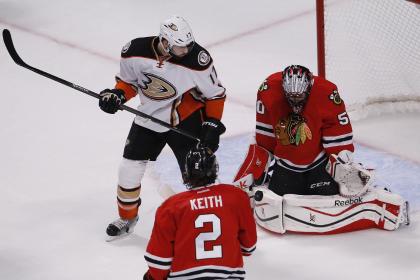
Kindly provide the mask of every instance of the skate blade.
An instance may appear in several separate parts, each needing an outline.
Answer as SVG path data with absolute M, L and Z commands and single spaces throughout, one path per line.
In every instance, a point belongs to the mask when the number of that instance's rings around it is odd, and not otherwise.
M 112 242 L 116 240 L 122 239 L 126 237 L 132 233 L 133 231 L 129 232 L 123 233 L 122 234 L 115 236 L 107 236 L 105 240 L 107 242 Z
M 405 220 L 404 224 L 407 226 L 411 225 L 410 224 L 409 208 L 409 203 L 407 200 L 405 203 Z

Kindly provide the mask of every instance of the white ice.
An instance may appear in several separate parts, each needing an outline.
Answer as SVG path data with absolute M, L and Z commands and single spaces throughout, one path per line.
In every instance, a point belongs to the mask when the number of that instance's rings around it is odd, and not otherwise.
M 140 279 L 147 268 L 143 256 L 152 226 L 156 208 L 171 192 L 183 190 L 174 158 L 167 148 L 156 163 L 151 165 L 143 182 L 140 222 L 132 236 L 109 244 L 105 242 L 105 227 L 116 215 L 115 193 L 117 170 L 123 147 L 133 116 L 126 112 L 108 115 L 99 110 L 95 99 L 17 66 L 8 55 L 4 46 L 0 42 L 0 71 L 1 89 L 0 128 L 0 279 Z M 194 30 L 196 39 L 212 53 L 219 76 L 227 88 L 228 99 L 223 120 L 228 129 L 222 140 L 218 154 L 221 167 L 220 179 L 230 181 L 245 151 L 254 126 L 254 106 L 256 89 L 266 76 L 292 63 L 305 65 L 316 71 L 315 0 L 279 1 L 271 0 L 249 1 L 197 1 L 65 0 L 0 0 L 0 28 L 10 28 L 18 51 L 29 64 L 95 91 L 113 86 L 121 47 L 132 38 L 157 34 L 160 20 L 172 14 L 180 14 L 188 19 Z M 420 185 L 417 180 L 420 169 L 419 135 L 420 119 L 416 110 L 410 113 L 376 114 L 353 122 L 356 141 L 357 159 L 377 169 L 378 177 L 395 192 L 401 193 L 412 204 L 412 225 L 393 232 L 370 230 L 331 236 L 278 235 L 258 230 L 258 248 L 253 256 L 245 260 L 248 279 L 417 279 L 420 272 Z M 137 106 L 136 100 L 128 102 L 130 106 Z

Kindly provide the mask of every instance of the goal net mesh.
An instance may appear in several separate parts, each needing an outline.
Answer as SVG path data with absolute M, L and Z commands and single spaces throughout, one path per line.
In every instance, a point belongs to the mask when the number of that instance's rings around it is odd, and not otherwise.
M 347 105 L 349 111 L 357 111 L 362 114 L 363 109 L 386 111 L 402 110 L 407 111 L 420 110 L 420 10 L 416 4 L 402 0 L 324 0 L 325 43 L 325 66 L 326 78 L 336 84 Z

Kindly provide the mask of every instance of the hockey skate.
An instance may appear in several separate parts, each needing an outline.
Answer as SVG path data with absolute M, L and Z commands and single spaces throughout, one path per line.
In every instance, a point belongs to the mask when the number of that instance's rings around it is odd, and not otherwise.
M 108 237 L 106 241 L 110 242 L 111 241 L 124 237 L 132 233 L 134 230 L 135 225 L 136 225 L 139 218 L 136 215 L 136 217 L 130 220 L 121 219 L 121 218 L 118 219 L 109 224 L 106 230 Z
M 406 201 L 405 202 L 401 207 L 400 224 L 403 224 L 407 226 L 410 224 L 409 211 L 409 203 L 410 202 Z

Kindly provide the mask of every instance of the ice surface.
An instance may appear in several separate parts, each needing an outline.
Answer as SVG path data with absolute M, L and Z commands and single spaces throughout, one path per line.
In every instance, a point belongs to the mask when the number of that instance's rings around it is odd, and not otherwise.
M 182 191 L 176 164 L 167 148 L 157 162 L 148 169 L 143 183 L 140 220 L 133 235 L 124 240 L 112 243 L 105 243 L 105 227 L 116 217 L 115 190 L 117 170 L 123 147 L 133 116 L 122 111 L 115 116 L 105 114 L 98 109 L 96 100 L 15 65 L 0 42 L 0 67 L 1 93 L 0 126 L 0 279 L 140 279 L 146 268 L 143 256 L 153 222 L 154 212 L 162 200 L 173 191 Z M 291 63 L 301 63 L 315 69 L 314 0 L 286 1 L 262 0 L 253 2 L 216 0 L 208 2 L 182 0 L 176 1 L 92 0 L 88 1 L 0 0 L 0 28 L 10 28 L 19 52 L 24 60 L 37 67 L 96 91 L 113 86 L 120 48 L 133 37 L 157 34 L 159 21 L 170 14 L 180 14 L 189 19 L 198 41 L 209 49 L 214 57 L 219 76 L 227 89 L 228 98 L 223 119 L 228 129 L 222 140 L 218 154 L 221 168 L 220 179 L 230 181 L 240 162 L 254 128 L 254 106 L 256 89 L 265 77 Z M 383 181 L 411 201 L 414 219 L 412 226 L 393 232 L 373 230 L 333 236 L 276 235 L 259 230 L 259 244 L 254 256 L 245 260 L 248 279 L 386 279 L 417 279 L 420 269 L 420 202 L 418 177 L 420 165 L 418 115 L 413 113 L 362 120 L 354 123 L 357 145 L 357 158 L 374 166 Z M 136 106 L 138 101 L 130 101 L 129 105 Z

